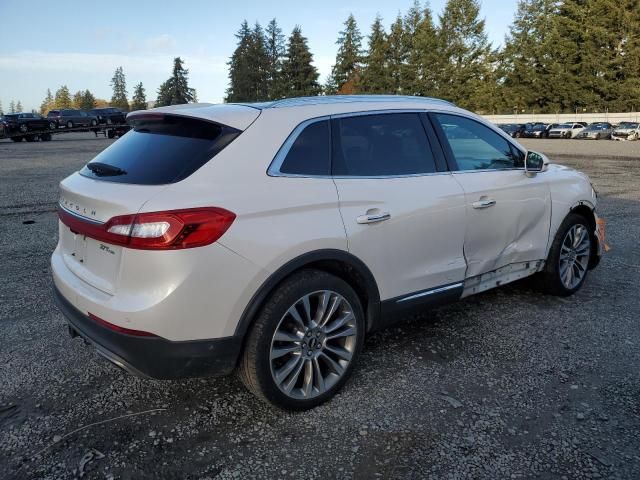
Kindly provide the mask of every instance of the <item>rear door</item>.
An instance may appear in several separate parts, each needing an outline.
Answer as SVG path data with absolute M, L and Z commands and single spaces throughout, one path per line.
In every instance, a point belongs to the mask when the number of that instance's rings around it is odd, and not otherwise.
M 332 118 L 332 173 L 338 192 L 341 212 L 347 234 L 349 250 L 369 267 L 378 282 L 382 301 L 392 299 L 399 302 L 427 295 L 440 288 L 458 290 L 464 278 L 465 266 L 463 247 L 465 210 L 463 190 L 443 164 L 441 154 L 432 150 L 430 139 L 436 141 L 430 126 L 424 123 L 427 119 L 417 112 L 387 112 L 372 114 L 339 116 Z
M 465 193 L 466 209 L 464 252 L 467 263 L 466 277 L 470 278 L 515 263 L 539 260 L 545 258 L 550 225 L 551 203 L 550 190 L 543 172 L 529 177 L 524 173 L 524 152 L 517 148 L 501 135 L 487 126 L 473 119 L 458 115 L 435 113 L 430 115 L 447 155 L 454 178 L 462 187 Z

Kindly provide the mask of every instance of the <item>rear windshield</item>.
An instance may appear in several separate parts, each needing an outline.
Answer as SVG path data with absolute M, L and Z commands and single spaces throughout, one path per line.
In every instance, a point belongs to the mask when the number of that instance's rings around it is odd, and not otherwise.
M 105 181 L 134 184 L 155 185 L 174 183 L 186 178 L 206 163 L 238 136 L 241 132 L 230 127 L 201 120 L 171 115 L 151 115 L 137 118 L 129 122 L 133 128 L 121 138 L 98 155 L 79 172 L 84 176 Z

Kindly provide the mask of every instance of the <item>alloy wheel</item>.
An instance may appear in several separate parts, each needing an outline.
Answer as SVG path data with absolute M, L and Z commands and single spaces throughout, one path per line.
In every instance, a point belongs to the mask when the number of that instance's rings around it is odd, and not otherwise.
M 346 371 L 356 350 L 358 330 L 356 319 L 352 306 L 342 295 L 330 290 L 322 290 L 305 295 L 294 303 L 281 318 L 272 339 L 269 358 L 272 377 L 279 389 L 287 396 L 297 399 L 309 399 L 319 396 L 336 384 Z
M 581 224 L 577 224 L 572 226 L 566 234 L 562 243 L 559 260 L 559 271 L 561 281 L 565 288 L 571 290 L 578 286 L 585 276 L 587 272 L 590 257 L 591 241 L 587 228 Z

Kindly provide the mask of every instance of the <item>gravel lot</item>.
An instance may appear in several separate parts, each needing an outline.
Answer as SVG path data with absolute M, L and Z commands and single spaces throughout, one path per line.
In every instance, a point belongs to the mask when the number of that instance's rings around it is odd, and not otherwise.
M 66 134 L 48 143 L 14 143 L 0 140 L 0 252 L 3 265 L 0 286 L 0 477 L 10 479 L 37 478 L 155 479 L 160 478 L 397 478 L 546 478 L 640 478 L 640 247 L 640 143 L 529 140 L 521 142 L 591 174 L 601 194 L 600 212 L 608 221 L 608 237 L 613 248 L 577 295 L 566 299 L 542 296 L 524 284 L 503 287 L 411 319 L 397 327 L 371 336 L 351 381 L 334 400 L 308 413 L 292 414 L 274 410 L 246 392 L 235 377 L 169 382 L 139 380 L 113 367 L 78 340 L 66 335 L 65 322 L 52 303 L 49 256 L 55 245 L 57 184 L 112 141 L 86 134 Z

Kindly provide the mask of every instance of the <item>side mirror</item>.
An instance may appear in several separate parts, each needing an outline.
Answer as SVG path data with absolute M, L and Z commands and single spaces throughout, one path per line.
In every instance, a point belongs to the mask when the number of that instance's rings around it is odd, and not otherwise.
M 533 175 L 536 173 L 545 171 L 549 162 L 548 158 L 544 155 L 540 153 L 532 151 L 528 151 L 525 157 L 525 173 L 528 175 Z

